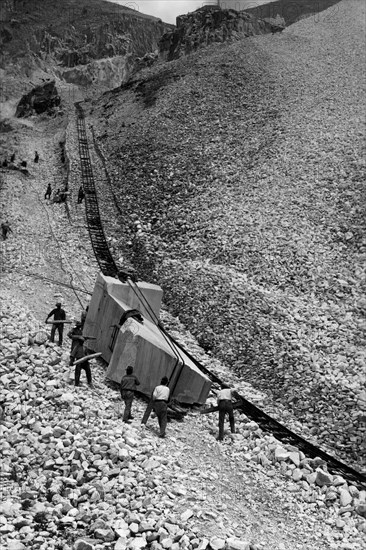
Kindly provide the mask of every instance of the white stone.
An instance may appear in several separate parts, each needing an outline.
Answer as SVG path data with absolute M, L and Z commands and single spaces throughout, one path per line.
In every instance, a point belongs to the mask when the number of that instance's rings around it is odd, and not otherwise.
M 210 539 L 209 543 L 212 549 L 213 550 L 222 550 L 225 546 L 225 540 L 215 536 L 211 538 Z
M 226 539 L 227 549 L 228 550 L 250 550 L 250 543 L 247 541 L 242 541 L 233 537 Z
M 137 537 L 132 540 L 128 542 L 128 548 L 132 550 L 140 550 L 146 547 L 147 543 L 145 537 Z
M 71 393 L 65 393 L 60 397 L 61 401 L 68 403 L 74 401 L 74 395 Z
M 341 489 L 340 492 L 340 505 L 343 507 L 350 505 L 352 502 L 352 497 L 348 491 L 344 489 Z
M 290 455 L 291 454 L 282 447 L 278 446 L 275 450 L 275 459 L 278 461 L 283 461 L 290 457 Z
M 194 512 L 192 510 L 188 509 L 183 513 L 181 515 L 181 521 L 184 522 L 185 522 L 194 515 Z

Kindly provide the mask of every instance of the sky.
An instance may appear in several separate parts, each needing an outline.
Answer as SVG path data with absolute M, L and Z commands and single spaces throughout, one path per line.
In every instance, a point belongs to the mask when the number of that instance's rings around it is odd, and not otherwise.
M 151 15 L 161 19 L 166 22 L 175 24 L 177 16 L 190 12 L 192 12 L 204 5 L 218 3 L 214 0 L 211 1 L 199 0 L 116 0 L 109 0 L 144 13 Z M 267 3 L 271 0 L 220 0 L 221 7 L 226 8 L 232 8 L 238 10 L 242 10 L 246 8 L 253 7 Z

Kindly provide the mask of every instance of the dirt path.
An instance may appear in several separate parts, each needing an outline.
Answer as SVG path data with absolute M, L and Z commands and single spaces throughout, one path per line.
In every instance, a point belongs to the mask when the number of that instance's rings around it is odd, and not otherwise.
M 18 171 L 2 170 L 3 185 L 0 191 L 1 201 L 4 205 L 4 218 L 8 219 L 13 231 L 8 240 L 1 243 L 1 250 L 3 270 L 2 278 L 3 288 L 10 296 L 13 292 L 20 301 L 24 301 L 39 319 L 43 319 L 56 300 L 62 301 L 69 315 L 79 315 L 80 308 L 88 301 L 88 292 L 92 291 L 96 269 L 86 231 L 79 219 L 69 220 L 64 204 L 54 204 L 43 198 L 49 181 L 53 190 L 64 187 L 65 171 L 60 159 L 61 150 L 59 144 L 64 134 L 64 123 L 54 119 L 50 121 L 43 121 L 34 128 L 25 127 L 17 131 L 18 145 L 17 157 L 28 160 L 29 175 L 24 175 Z M 76 292 L 50 281 L 56 281 L 79 288 L 86 292 Z M 39 152 L 40 160 L 36 165 L 33 160 L 35 150 Z M 47 282 L 32 276 L 47 277 Z

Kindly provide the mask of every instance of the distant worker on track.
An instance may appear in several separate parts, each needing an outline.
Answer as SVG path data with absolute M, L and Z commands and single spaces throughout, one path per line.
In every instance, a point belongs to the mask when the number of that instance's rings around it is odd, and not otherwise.
M 226 414 L 228 414 L 230 423 L 231 433 L 235 433 L 235 423 L 233 409 L 233 405 L 232 398 L 237 394 L 232 389 L 228 388 L 224 388 L 219 391 L 217 397 L 217 401 L 219 409 L 219 430 L 218 441 L 222 441 L 224 437 L 224 423 Z
M 6 240 L 8 237 L 8 232 L 13 233 L 13 232 L 10 226 L 8 221 L 1 223 L 2 236 L 3 240 Z
M 51 198 L 52 190 L 51 184 L 49 183 L 47 187 L 46 192 L 44 196 L 44 199 L 49 199 Z
M 156 386 L 153 392 L 152 399 L 153 399 L 154 409 L 158 419 L 160 431 L 159 438 L 165 438 L 166 434 L 167 418 L 167 412 L 168 404 L 170 396 L 170 391 L 168 387 L 169 380 L 165 375 L 161 380 L 160 385 Z
M 120 385 L 120 389 L 122 400 L 124 401 L 125 407 L 123 417 L 123 422 L 127 422 L 133 419 L 131 415 L 131 409 L 134 397 L 135 392 L 140 383 L 138 379 L 133 373 L 133 367 L 129 365 L 126 369 L 126 375 L 122 377 Z
M 35 151 L 34 163 L 38 163 L 39 161 L 39 155 L 37 151 Z
M 61 201 L 61 193 L 60 189 L 57 189 L 54 194 L 52 200 L 53 203 L 60 203 Z
M 78 197 L 77 202 L 78 204 L 82 203 L 85 197 L 85 193 L 83 187 L 84 186 L 80 186 L 78 193 Z
M 52 310 L 46 318 L 46 323 L 49 318 L 53 316 L 54 321 L 66 321 L 66 312 L 62 309 L 62 305 L 59 301 L 56 305 L 56 308 Z M 57 323 L 53 323 L 52 326 L 50 338 L 50 342 L 54 342 L 55 332 L 58 331 L 58 339 L 59 337 L 58 345 L 62 347 L 63 339 L 63 333 L 64 323 L 59 322 Z

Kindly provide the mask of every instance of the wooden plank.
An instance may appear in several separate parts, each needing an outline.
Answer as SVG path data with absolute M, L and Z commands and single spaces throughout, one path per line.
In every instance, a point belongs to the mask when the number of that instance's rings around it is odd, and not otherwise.
M 145 412 L 141 421 L 142 424 L 146 424 L 153 410 L 154 402 L 155 401 L 151 398 L 148 403 L 146 408 Z
M 84 362 L 96 357 L 98 357 L 102 355 L 102 352 L 96 352 L 98 353 L 91 354 L 83 357 L 77 360 L 72 364 L 75 365 L 76 365 Z
M 205 409 L 200 410 L 200 414 L 209 414 L 213 412 L 217 412 L 219 410 L 219 406 L 218 405 L 216 406 L 212 406 Z M 242 404 L 241 400 L 240 402 L 233 403 L 233 409 L 237 409 L 241 408 Z
M 44 322 L 47 324 L 73 324 L 73 321 L 63 320 L 58 320 L 50 321 L 48 320 Z

